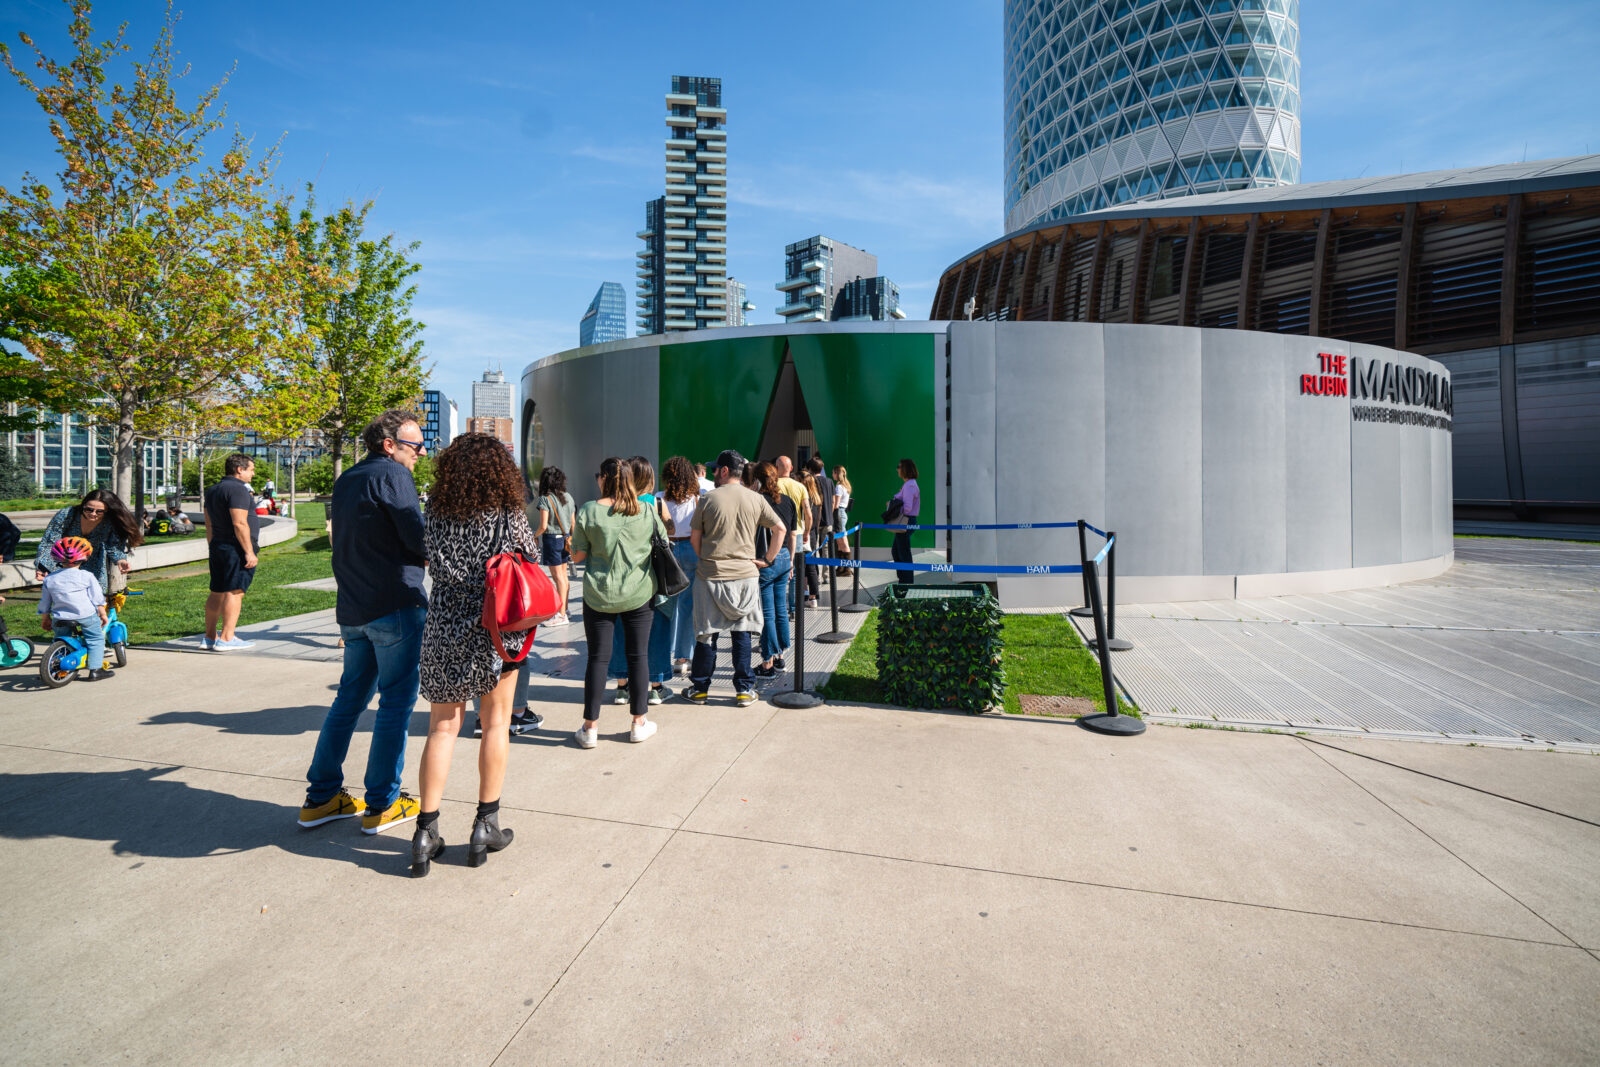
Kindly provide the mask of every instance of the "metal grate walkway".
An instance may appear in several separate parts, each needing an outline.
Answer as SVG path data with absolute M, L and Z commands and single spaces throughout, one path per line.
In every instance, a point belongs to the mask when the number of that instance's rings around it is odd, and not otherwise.
M 1135 649 L 1113 656 L 1117 679 L 1146 715 L 1154 720 L 1304 731 L 1356 732 L 1393 738 L 1466 741 L 1600 751 L 1600 545 L 1518 540 L 1457 538 L 1455 566 L 1437 578 L 1399 586 L 1320 595 L 1172 604 L 1127 605 L 1118 610 L 1117 633 L 1134 641 Z

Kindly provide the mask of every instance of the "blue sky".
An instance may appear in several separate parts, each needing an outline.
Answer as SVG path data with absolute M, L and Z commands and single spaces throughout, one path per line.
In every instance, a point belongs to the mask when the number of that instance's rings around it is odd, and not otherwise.
M 476 4 L 208 0 L 186 6 L 176 37 L 196 90 L 236 66 L 225 94 L 230 119 L 265 147 L 281 139 L 280 183 L 291 190 L 315 180 L 322 204 L 374 198 L 373 228 L 420 244 L 417 306 L 436 383 L 469 411 L 471 381 L 489 364 L 515 376 L 528 361 L 577 344 L 577 321 L 602 280 L 623 282 L 633 306 L 634 256 L 645 201 L 663 192 L 664 94 L 672 73 L 722 76 L 729 117 L 729 270 L 748 285 L 756 322 L 774 322 L 784 244 L 821 232 L 875 252 L 912 318 L 924 316 L 945 265 L 1001 233 L 1001 4 L 995 0 L 839 5 L 802 9 L 776 4 L 710 5 L 711 20 L 694 23 L 683 5 L 632 2 Z M 1307 0 L 1302 9 L 1303 179 L 1308 181 L 1600 152 L 1600 20 L 1594 0 L 1510 5 L 1469 0 Z M 0 183 L 56 170 L 50 137 L 35 103 L 9 82 L 0 86 Z M 52 0 L 0 0 L 0 37 L 15 48 L 19 29 L 60 52 L 66 9 Z M 99 25 L 127 20 L 137 53 L 153 38 L 163 7 L 152 0 L 98 4 Z

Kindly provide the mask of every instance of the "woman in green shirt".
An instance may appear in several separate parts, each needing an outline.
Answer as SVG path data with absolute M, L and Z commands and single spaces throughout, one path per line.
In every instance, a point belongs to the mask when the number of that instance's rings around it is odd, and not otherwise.
M 649 689 L 647 651 L 652 621 L 655 586 L 651 563 L 651 535 L 658 530 L 667 536 L 654 508 L 641 506 L 634 487 L 630 463 L 613 456 L 603 461 L 597 479 L 601 497 L 580 507 L 573 523 L 572 561 L 588 563 L 583 580 L 584 628 L 588 650 L 584 696 L 584 725 L 573 736 L 583 749 L 596 747 L 597 725 L 614 632 L 619 623 L 625 633 L 633 720 L 630 741 L 641 743 L 656 732 L 657 724 L 647 719 Z

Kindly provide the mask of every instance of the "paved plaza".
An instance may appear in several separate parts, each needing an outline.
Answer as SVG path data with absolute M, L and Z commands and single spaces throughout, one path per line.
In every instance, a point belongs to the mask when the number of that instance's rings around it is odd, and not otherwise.
M 282 634 L 254 656 L 139 649 L 114 682 L 40 693 L 18 675 L 0 677 L 9 730 L 0 751 L 0 891 L 7 902 L 0 976 L 12 999 L 0 1022 L 8 1062 L 258 1063 L 315 1062 L 581 1063 L 906 1062 L 1087 1063 L 1585 1063 L 1600 1049 L 1600 758 L 1580 754 L 1154 726 L 1140 738 L 1099 737 L 1069 722 L 833 705 L 806 711 L 733 707 L 726 683 L 708 708 L 674 701 L 653 710 L 662 731 L 645 745 L 628 745 L 624 710 L 607 707 L 597 750 L 580 751 L 566 739 L 581 717 L 576 637 L 542 636 L 534 696 L 547 728 L 513 743 L 502 817 L 518 839 L 478 871 L 464 867 L 477 742 L 460 740 L 441 824 L 449 848 L 426 880 L 408 878 L 409 831 L 366 837 L 348 820 L 304 832 L 294 825 L 306 763 L 339 670 L 330 634 Z M 413 723 L 405 784 L 414 791 L 426 716 Z M 346 774 L 358 784 L 367 742 L 359 733 Z

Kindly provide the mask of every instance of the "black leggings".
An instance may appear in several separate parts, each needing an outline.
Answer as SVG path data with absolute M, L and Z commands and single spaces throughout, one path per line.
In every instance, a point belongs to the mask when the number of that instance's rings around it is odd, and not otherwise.
M 597 721 L 607 682 L 606 675 L 611 653 L 615 621 L 620 620 L 624 635 L 632 716 L 641 717 L 647 715 L 649 692 L 648 648 L 653 612 L 651 604 L 647 601 L 633 610 L 615 614 L 602 612 L 586 604 L 582 613 L 588 652 L 584 689 L 584 717 L 587 724 Z

